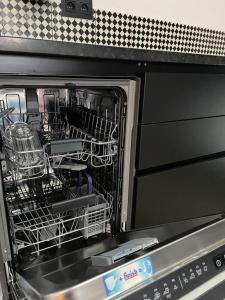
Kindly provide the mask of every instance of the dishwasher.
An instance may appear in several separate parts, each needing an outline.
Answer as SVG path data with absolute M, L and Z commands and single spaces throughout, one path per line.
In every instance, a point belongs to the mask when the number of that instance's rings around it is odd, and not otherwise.
M 33 77 L 12 77 L 0 77 L 0 115 L 1 137 L 1 189 L 3 197 L 1 201 L 1 245 L 8 287 L 12 299 L 44 299 L 44 293 L 39 297 L 31 292 L 34 288 L 29 280 L 40 281 L 42 276 L 32 268 L 48 268 L 57 257 L 57 264 L 67 257 L 74 259 L 73 251 L 83 251 L 83 249 L 93 249 L 83 255 L 81 260 L 104 251 L 102 242 L 108 243 L 109 248 L 113 248 L 113 236 L 126 229 L 129 216 L 129 199 L 132 188 L 132 170 L 134 163 L 135 142 L 138 105 L 138 96 L 139 84 L 138 80 L 122 79 L 93 79 Z M 56 289 L 62 289 L 59 282 L 67 275 L 62 271 L 65 266 L 56 267 L 61 270 L 55 282 Z M 31 276 L 27 279 L 29 272 L 37 275 L 36 279 Z

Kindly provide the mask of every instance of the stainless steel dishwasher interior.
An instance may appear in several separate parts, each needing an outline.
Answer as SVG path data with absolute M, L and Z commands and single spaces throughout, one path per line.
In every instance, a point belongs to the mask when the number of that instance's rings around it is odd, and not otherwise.
M 0 89 L 0 113 L 2 164 L 2 178 L 4 194 L 4 202 L 6 209 L 8 221 L 8 228 L 11 238 L 11 259 L 5 259 L 5 263 L 8 279 L 11 284 L 11 291 L 15 299 L 22 299 L 22 291 L 17 281 L 15 270 L 21 274 L 27 269 L 39 266 L 44 261 L 51 261 L 55 256 L 62 262 L 70 253 L 86 247 L 92 247 L 95 251 L 90 251 L 89 255 L 101 252 L 105 249 L 104 243 L 111 239 L 110 248 L 115 247 L 111 238 L 112 234 L 120 231 L 127 214 L 127 199 L 123 199 L 123 194 L 128 195 L 129 183 L 130 151 L 128 151 L 131 141 L 134 116 L 126 111 L 134 112 L 136 83 L 129 80 L 106 80 L 76 81 L 76 84 L 65 84 L 65 80 L 49 79 L 44 82 L 40 79 L 20 79 L 13 79 L 9 87 L 0 78 L 0 83 L 5 86 Z M 48 275 L 50 281 L 56 281 L 54 275 Z M 127 118 L 131 126 L 126 127 Z M 81 259 L 85 258 L 86 253 Z

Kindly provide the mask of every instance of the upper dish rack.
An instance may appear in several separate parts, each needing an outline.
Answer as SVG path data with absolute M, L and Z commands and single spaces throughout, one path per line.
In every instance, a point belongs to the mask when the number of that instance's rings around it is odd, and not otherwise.
M 80 161 L 97 168 L 107 166 L 113 164 L 113 159 L 117 153 L 117 125 L 114 121 L 106 119 L 108 117 L 100 117 L 92 111 L 88 111 L 84 108 L 80 107 L 67 112 L 55 113 L 44 113 L 36 114 L 34 119 L 32 114 L 24 114 L 19 116 L 21 121 L 7 125 L 2 132 L 3 141 L 9 170 L 15 180 L 26 178 L 33 179 L 40 178 L 53 169 L 61 168 L 65 161 Z M 72 112 L 73 118 L 68 114 Z
M 92 112 L 87 111 L 83 108 L 76 108 L 71 111 L 73 116 L 71 119 L 69 116 L 68 111 L 64 120 L 57 114 L 52 115 L 52 122 L 44 121 L 43 132 L 49 142 L 45 144 L 44 148 L 52 165 L 56 168 L 60 166 L 64 158 L 86 162 L 96 168 L 111 165 L 113 161 L 113 157 L 117 154 L 117 124 L 110 120 L 108 120 L 104 117 L 100 117 Z

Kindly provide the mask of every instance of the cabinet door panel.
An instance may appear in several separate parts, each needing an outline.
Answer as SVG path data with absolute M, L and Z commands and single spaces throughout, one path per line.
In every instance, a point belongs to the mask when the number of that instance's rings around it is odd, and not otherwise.
M 137 177 L 136 180 L 136 207 L 134 212 L 135 220 L 135 228 L 141 228 L 166 223 L 192 218 L 216 214 L 225 212 L 225 158 L 219 158 L 174 169 Z
M 198 119 L 194 120 L 173 122 L 157 124 L 142 125 L 140 131 L 141 136 L 139 146 L 138 169 L 146 169 L 154 167 L 205 156 L 225 151 L 225 117 L 217 117 L 215 118 Z
M 222 115 L 225 115 L 225 75 L 221 74 L 179 73 L 163 73 L 151 72 L 146 75 L 144 98 L 142 115 L 142 119 L 141 123 L 144 124 L 171 121 L 198 118 Z

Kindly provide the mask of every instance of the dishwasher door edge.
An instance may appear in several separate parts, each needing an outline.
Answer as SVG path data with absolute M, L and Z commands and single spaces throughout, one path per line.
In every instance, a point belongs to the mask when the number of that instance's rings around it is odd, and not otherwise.
M 81 299 L 92 300 L 96 299 L 100 300 L 107 299 L 116 299 L 125 297 L 131 293 L 140 289 L 147 284 L 155 281 L 165 276 L 175 270 L 179 269 L 193 261 L 211 252 L 225 244 L 225 219 L 223 219 L 214 223 L 159 248 L 148 252 L 148 253 L 119 266 L 81 283 L 59 291 L 54 292 L 50 294 L 44 294 L 40 295 L 40 291 L 35 290 L 25 279 L 21 277 L 21 284 L 24 290 L 25 294 L 29 295 L 32 290 L 32 298 L 27 299 L 48 300 L 59 299 L 59 295 L 64 299 Z M 136 282 L 133 286 L 127 287 L 123 290 L 109 296 L 106 291 L 104 278 L 111 275 L 112 272 L 129 271 L 135 263 L 145 258 L 150 259 L 154 271 L 151 275 L 151 278 L 145 279 L 137 284 Z

